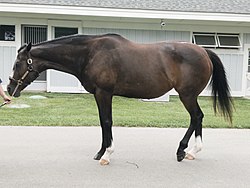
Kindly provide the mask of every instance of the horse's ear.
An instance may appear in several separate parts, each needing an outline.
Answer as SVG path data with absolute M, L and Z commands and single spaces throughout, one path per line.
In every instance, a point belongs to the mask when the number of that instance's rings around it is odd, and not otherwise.
M 29 52 L 31 50 L 32 44 L 30 41 L 26 48 L 27 51 Z

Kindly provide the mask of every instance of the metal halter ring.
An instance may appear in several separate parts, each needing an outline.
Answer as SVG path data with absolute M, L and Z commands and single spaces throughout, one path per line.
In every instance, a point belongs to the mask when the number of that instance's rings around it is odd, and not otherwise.
M 28 66 L 28 71 L 31 72 L 33 71 L 33 67 L 30 63 Z
M 17 82 L 17 86 L 18 84 L 19 86 L 23 84 L 23 81 L 22 80 L 18 80 Z
M 27 64 L 30 65 L 33 63 L 31 58 L 27 59 Z

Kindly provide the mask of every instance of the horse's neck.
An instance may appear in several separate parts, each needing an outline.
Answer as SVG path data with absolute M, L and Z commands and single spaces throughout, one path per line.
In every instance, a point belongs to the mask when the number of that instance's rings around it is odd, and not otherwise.
M 81 72 L 80 72 L 83 68 L 85 62 L 78 62 L 77 59 L 80 56 L 75 56 L 76 52 L 74 50 L 74 54 L 69 50 L 59 50 L 58 48 L 54 47 L 50 47 L 46 48 L 37 46 L 33 49 L 32 49 L 31 53 L 34 57 L 35 58 L 39 59 L 38 63 L 41 70 L 42 71 L 49 69 L 52 69 L 68 73 L 77 76 L 75 77 L 79 77 Z M 82 55 L 86 55 L 81 52 L 78 54 Z M 67 54 L 64 52 L 67 51 Z M 86 58 L 81 58 L 84 59 Z

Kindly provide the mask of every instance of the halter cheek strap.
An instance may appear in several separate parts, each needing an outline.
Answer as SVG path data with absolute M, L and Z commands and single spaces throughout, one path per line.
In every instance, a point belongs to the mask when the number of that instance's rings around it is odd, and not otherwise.
M 28 85 L 31 83 L 25 83 L 24 80 L 30 72 L 36 72 L 38 75 L 39 77 L 39 72 L 33 69 L 33 65 L 32 67 L 33 62 L 31 58 L 27 59 L 27 61 L 28 66 L 27 70 L 19 80 L 17 80 L 12 77 L 8 78 L 11 80 L 17 83 L 17 84 L 12 94 L 12 98 L 14 96 L 20 86 L 26 84 L 24 85 Z

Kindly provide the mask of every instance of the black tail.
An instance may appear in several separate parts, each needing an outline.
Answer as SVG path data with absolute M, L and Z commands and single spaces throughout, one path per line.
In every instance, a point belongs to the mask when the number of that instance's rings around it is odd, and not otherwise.
M 230 90 L 226 76 L 226 73 L 223 65 L 220 59 L 213 51 L 206 49 L 206 50 L 213 65 L 213 73 L 210 85 L 212 86 L 213 104 L 214 112 L 216 113 L 218 108 L 218 111 L 228 120 L 232 123 L 232 118 L 233 102 L 231 97 Z

